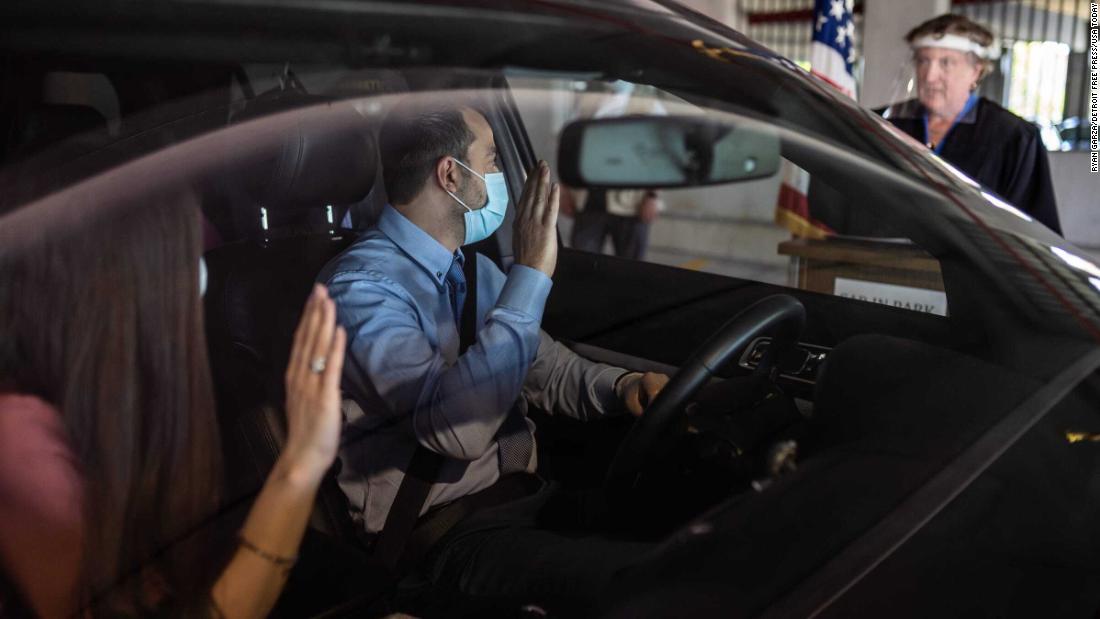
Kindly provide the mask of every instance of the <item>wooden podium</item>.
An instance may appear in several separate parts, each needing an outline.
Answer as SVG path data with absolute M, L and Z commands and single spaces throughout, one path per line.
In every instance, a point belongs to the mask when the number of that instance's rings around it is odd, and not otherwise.
M 778 254 L 792 257 L 791 285 L 801 289 L 828 294 L 833 294 L 943 315 L 947 313 L 941 272 L 937 260 L 911 242 L 898 240 L 882 240 L 833 237 L 823 240 L 797 239 L 781 242 L 778 247 Z

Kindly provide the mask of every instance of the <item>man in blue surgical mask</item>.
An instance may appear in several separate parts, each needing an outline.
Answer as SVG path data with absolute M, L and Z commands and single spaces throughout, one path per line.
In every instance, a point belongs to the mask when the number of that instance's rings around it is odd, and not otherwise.
M 581 609 L 594 601 L 606 582 L 647 550 L 646 545 L 565 535 L 534 524 L 558 490 L 537 476 L 538 451 L 528 407 L 585 420 L 626 413 L 639 415 L 665 384 L 667 376 L 632 372 L 581 358 L 543 332 L 539 327 L 556 262 L 559 190 L 543 161 L 529 172 L 521 197 L 511 206 L 507 184 L 498 164 L 493 132 L 486 118 L 475 109 L 406 101 L 396 106 L 379 137 L 383 176 L 389 201 L 377 223 L 319 274 L 337 305 L 338 319 L 349 335 L 342 386 L 347 400 L 340 484 L 351 505 L 353 519 L 373 538 L 376 559 L 389 566 L 415 564 L 437 589 L 456 595 L 448 604 L 524 601 L 562 609 Z M 490 258 L 470 252 L 470 245 L 493 236 L 510 208 L 514 208 L 513 264 L 506 275 Z

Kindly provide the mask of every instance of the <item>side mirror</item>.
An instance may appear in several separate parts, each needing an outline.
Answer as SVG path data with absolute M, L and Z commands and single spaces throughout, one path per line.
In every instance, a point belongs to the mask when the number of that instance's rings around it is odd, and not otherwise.
M 582 120 L 569 124 L 563 131 L 559 148 L 559 174 L 565 183 L 574 187 L 617 189 L 687 187 L 745 181 L 769 177 L 777 173 L 781 161 L 779 135 L 768 131 L 766 126 L 738 126 L 708 118 L 684 116 L 636 116 L 630 117 Z

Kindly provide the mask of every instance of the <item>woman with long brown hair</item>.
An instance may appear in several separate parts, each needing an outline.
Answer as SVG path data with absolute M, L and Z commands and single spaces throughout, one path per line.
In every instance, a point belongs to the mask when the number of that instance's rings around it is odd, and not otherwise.
M 288 439 L 236 539 L 219 539 L 211 525 L 219 511 L 220 448 L 203 326 L 199 266 L 202 240 L 199 212 L 187 193 L 172 192 L 134 204 L 116 205 L 87 213 L 68 233 L 7 239 L 0 251 L 0 581 L 0 615 L 26 613 L 44 617 L 142 615 L 261 617 L 274 605 L 296 553 L 322 476 L 335 459 L 340 433 L 339 384 L 345 337 L 326 292 L 318 286 L 305 306 L 286 373 Z

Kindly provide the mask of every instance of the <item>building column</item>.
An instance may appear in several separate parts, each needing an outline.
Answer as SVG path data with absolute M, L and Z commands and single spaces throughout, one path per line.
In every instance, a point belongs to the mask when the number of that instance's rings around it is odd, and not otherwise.
M 905 86 L 895 83 L 899 77 L 899 70 L 909 59 L 910 51 L 904 41 L 905 34 L 915 26 L 931 18 L 950 11 L 950 0 L 864 0 L 862 55 L 864 59 L 864 71 L 858 99 L 864 107 L 880 107 L 893 102 L 892 98 L 897 95 L 896 88 Z

